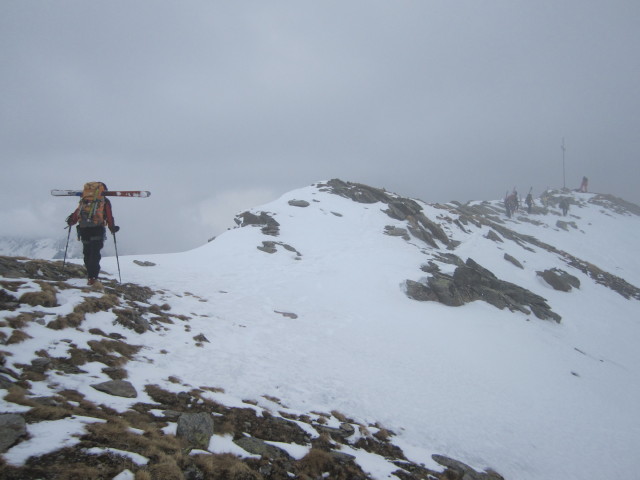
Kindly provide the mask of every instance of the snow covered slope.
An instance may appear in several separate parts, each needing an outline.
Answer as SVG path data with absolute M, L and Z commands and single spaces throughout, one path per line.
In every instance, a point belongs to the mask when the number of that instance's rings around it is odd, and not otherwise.
M 454 457 L 480 470 L 493 469 L 508 479 L 555 479 L 620 478 L 639 469 L 640 423 L 636 399 L 640 398 L 640 290 L 640 262 L 634 240 L 640 231 L 638 209 L 611 197 L 573 192 L 549 192 L 544 205 L 507 219 L 500 201 L 431 205 L 365 186 L 332 181 L 303 188 L 237 217 L 242 227 L 230 230 L 201 248 L 178 254 L 119 258 L 123 280 L 161 290 L 171 312 L 187 312 L 192 318 L 189 336 L 172 325 L 143 335 L 144 350 L 127 364 L 128 378 L 135 385 L 157 384 L 176 392 L 184 387 L 166 380 L 174 374 L 185 385 L 214 385 L 223 389 L 227 398 L 277 398 L 297 412 L 338 411 L 365 424 L 376 421 L 395 432 L 395 442 L 409 459 L 434 468 L 433 453 Z M 453 307 L 437 301 L 418 301 L 410 292 L 411 281 L 429 295 L 430 277 L 455 278 L 469 258 L 504 282 L 543 299 L 560 321 L 540 318 L 525 306 L 513 305 L 501 309 L 481 299 Z M 34 338 L 3 348 L 15 355 L 6 359 L 11 366 L 31 361 L 26 351 L 63 348 L 58 337 L 47 346 L 46 328 L 35 323 L 25 332 Z M 556 290 L 538 273 L 555 269 L 580 282 L 568 291 Z M 33 395 L 70 387 L 69 377 L 33 383 Z M 72 386 L 94 402 L 107 402 L 105 395 L 77 382 Z M 387 478 L 392 470 L 362 462 L 374 478 Z M 111 323 L 114 313 L 95 313 L 91 324 Z M 563 217 L 557 205 L 563 196 L 572 201 L 568 216 Z M 187 339 L 201 332 L 208 341 L 196 349 Z M 111 400 L 110 407 L 125 410 L 135 400 Z M 115 258 L 105 258 L 102 270 L 117 272 Z M 69 296 L 56 308 L 69 310 L 74 304 Z M 154 263 L 147 268 L 132 261 Z M 96 379 L 105 376 L 94 369 Z

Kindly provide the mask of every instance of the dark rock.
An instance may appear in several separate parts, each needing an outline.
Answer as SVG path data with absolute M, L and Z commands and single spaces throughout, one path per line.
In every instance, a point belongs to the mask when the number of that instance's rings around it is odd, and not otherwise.
M 0 414 L 0 453 L 4 453 L 21 438 L 27 435 L 26 423 L 23 417 L 17 414 L 7 413 L 9 414 Z
M 113 396 L 117 396 L 127 398 L 137 398 L 137 392 L 134 386 L 130 382 L 122 380 L 111 380 L 98 384 L 90 385 L 95 389 Z
M 572 288 L 580 288 L 580 283 L 579 279 L 563 270 L 557 268 L 553 268 L 542 271 L 543 272 L 538 271 L 537 274 L 543 278 L 552 288 L 559 291 L 568 292 L 572 290 Z
M 387 235 L 392 236 L 396 236 L 401 237 L 406 240 L 410 239 L 407 229 L 391 226 L 385 226 L 385 231 L 383 232 Z
M 486 238 L 495 242 L 499 242 L 503 243 L 504 242 L 502 238 L 493 230 L 489 230 L 489 231 L 485 237 Z
M 289 200 L 288 203 L 289 205 L 297 207 L 303 207 L 301 208 L 307 207 L 311 204 L 310 203 L 304 200 L 298 200 L 292 199 L 294 200 Z
M 250 226 L 248 225 L 262 226 L 261 230 L 263 234 L 273 236 L 279 236 L 279 223 L 271 216 L 266 212 L 262 212 L 258 215 L 250 212 L 243 212 L 235 217 L 235 222 L 241 227 Z
M 545 299 L 517 285 L 499 279 L 491 272 L 469 258 L 466 263 L 457 267 L 452 275 L 435 272 L 427 280 L 427 284 L 406 280 L 406 295 L 413 299 L 423 301 L 438 301 L 449 306 L 459 306 L 477 300 L 482 300 L 501 309 L 507 308 L 512 311 L 520 311 L 527 314 L 532 312 L 539 318 L 560 321 L 561 317 L 551 310 Z
M 517 267 L 521 269 L 524 269 L 523 265 L 516 259 L 512 256 L 506 253 L 504 255 L 504 259 L 508 261 Z
M 453 471 L 463 480 L 504 480 L 504 477 L 494 471 L 490 470 L 483 472 L 479 472 L 468 465 L 460 461 L 441 455 L 436 454 L 432 455 L 432 459 L 439 464 Z
M 206 450 L 209 445 L 210 439 L 214 432 L 214 422 L 212 416 L 208 413 L 201 412 L 197 413 L 184 413 L 179 416 L 177 427 L 176 436 L 185 440 L 191 447 Z
M 156 264 L 152 262 L 148 261 L 145 261 L 133 260 L 133 263 L 140 266 L 145 267 L 149 267 L 156 266 Z
M 568 227 L 573 227 L 571 228 L 576 229 L 578 228 L 575 222 L 566 222 L 558 220 L 556 223 L 556 226 L 566 231 L 570 230 L 569 229 Z
M 210 343 L 210 342 L 203 333 L 198 335 L 193 337 L 193 339 L 197 342 L 203 342 Z
M 256 248 L 267 253 L 272 254 L 277 252 L 277 246 L 282 246 L 285 250 L 296 253 L 299 257 L 303 255 L 290 245 L 286 244 L 282 242 L 268 241 L 263 241 L 261 246 L 259 246 Z
M 50 367 L 52 362 L 50 358 L 41 357 L 33 360 L 31 362 L 32 367 L 31 370 L 38 373 L 43 373 Z
M 277 313 L 287 318 L 296 319 L 298 318 L 298 315 L 294 313 L 281 311 L 274 310 L 274 313 Z
M 254 437 L 246 436 L 241 437 L 233 442 L 249 453 L 275 459 L 280 458 L 289 460 L 291 458 L 288 453 L 284 450 Z

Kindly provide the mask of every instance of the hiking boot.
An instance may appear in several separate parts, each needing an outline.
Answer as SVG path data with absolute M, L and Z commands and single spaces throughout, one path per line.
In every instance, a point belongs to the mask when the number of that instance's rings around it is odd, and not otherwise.
M 96 280 L 95 278 L 89 278 L 87 284 L 89 286 L 91 286 L 95 284 Z

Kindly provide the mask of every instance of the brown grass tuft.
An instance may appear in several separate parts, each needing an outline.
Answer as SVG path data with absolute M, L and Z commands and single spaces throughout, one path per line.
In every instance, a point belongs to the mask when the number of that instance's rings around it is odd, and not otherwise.
M 20 296 L 19 302 L 34 306 L 55 307 L 57 304 L 56 289 L 48 283 L 41 281 L 36 281 L 41 288 L 41 291 L 37 292 L 27 292 Z
M 10 337 L 6 340 L 6 344 L 10 345 L 20 343 L 28 339 L 32 338 L 31 336 L 21 330 L 13 330 L 13 331 Z
M 39 404 L 30 399 L 26 398 L 27 391 L 19 386 L 13 386 L 8 389 L 7 394 L 3 398 L 8 402 L 14 403 L 20 405 L 35 407 Z
M 308 475 L 314 478 L 320 476 L 330 468 L 333 462 L 331 455 L 327 452 L 323 450 L 315 448 L 312 448 L 307 455 L 300 460 L 299 463 L 300 468 Z
M 63 418 L 69 417 L 71 413 L 63 408 L 57 407 L 46 406 L 40 405 L 41 406 L 36 406 L 27 412 L 24 416 L 27 423 L 33 423 L 42 421 L 55 420 L 59 420 Z
M 259 474 L 253 471 L 236 456 L 229 454 L 222 454 L 220 455 L 195 455 L 192 458 L 197 467 L 204 473 L 205 478 L 233 480 L 258 480 L 262 478 Z

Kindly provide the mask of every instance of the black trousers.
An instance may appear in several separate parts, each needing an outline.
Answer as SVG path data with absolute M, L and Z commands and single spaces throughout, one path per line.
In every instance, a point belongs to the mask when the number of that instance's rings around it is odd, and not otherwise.
M 88 278 L 97 278 L 100 271 L 101 249 L 103 248 L 106 232 L 105 227 L 99 226 L 101 227 L 92 227 L 78 228 L 78 233 L 83 245 L 83 250 L 84 262 L 87 272 Z

